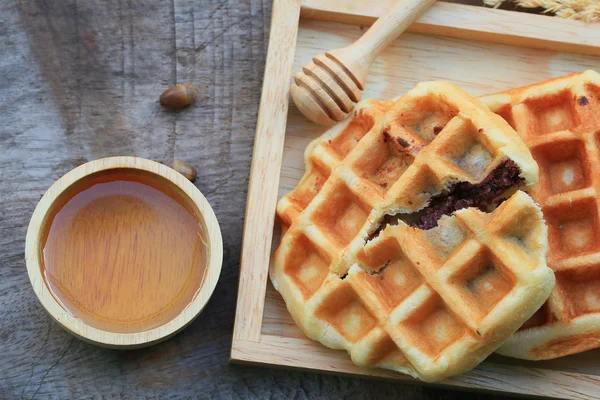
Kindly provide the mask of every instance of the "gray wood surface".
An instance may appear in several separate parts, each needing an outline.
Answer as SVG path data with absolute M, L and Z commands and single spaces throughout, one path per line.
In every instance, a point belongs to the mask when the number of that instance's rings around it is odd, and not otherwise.
M 0 398 L 146 398 L 183 397 L 230 398 L 337 398 L 482 399 L 488 396 L 443 391 L 438 389 L 307 373 L 229 365 L 229 360 L 246 192 L 270 19 L 271 0 L 77 0 L 3 0 L 0 7 Z M 223 272 L 212 299 L 201 316 L 182 333 L 161 344 L 134 352 L 102 349 L 73 338 L 50 319 L 31 290 L 24 263 L 24 240 L 29 218 L 39 198 L 57 178 L 86 161 L 113 155 L 138 155 L 170 165 L 176 157 L 198 167 L 197 185 L 213 206 L 221 224 L 225 245 Z M 158 95 L 173 83 L 192 80 L 201 87 L 198 105 L 179 112 L 168 112 L 157 106 Z

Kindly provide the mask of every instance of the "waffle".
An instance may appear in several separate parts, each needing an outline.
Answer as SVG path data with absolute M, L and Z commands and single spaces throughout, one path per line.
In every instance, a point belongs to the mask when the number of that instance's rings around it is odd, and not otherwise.
M 482 101 L 512 125 L 526 143 L 540 167 L 540 183 L 530 195 L 540 204 L 549 227 L 549 244 L 548 265 L 555 271 L 556 285 L 548 301 L 526 324 L 498 350 L 501 354 L 524 359 L 550 359 L 600 347 L 600 224 L 598 214 L 600 195 L 600 75 L 591 70 L 581 74 L 573 74 L 533 85 L 485 97 Z
M 277 211 L 285 231 L 271 264 L 270 276 L 274 286 L 281 294 L 295 322 L 307 336 L 331 348 L 347 350 L 356 364 L 386 368 L 410 374 L 427 381 L 436 381 L 474 367 L 531 316 L 546 299 L 553 284 L 553 273 L 545 264 L 547 238 L 542 215 L 529 196 L 515 188 L 529 189 L 535 185 L 539 171 L 528 150 L 509 125 L 459 88 L 443 82 L 422 83 L 401 98 L 385 102 L 361 101 L 353 117 L 338 125 L 310 144 L 305 153 L 306 171 L 297 188 L 279 202 Z M 491 214 L 467 207 L 491 208 L 511 193 L 515 194 Z M 478 203 L 475 198 L 482 192 L 486 201 Z M 439 217 L 459 209 L 451 216 Z
M 380 132 L 383 116 L 398 100 L 390 100 L 382 102 L 370 99 L 361 101 L 355 106 L 353 116 L 335 125 L 308 145 L 305 151 L 305 173 L 295 189 L 280 200 L 277 205 L 277 213 L 283 228 L 287 229 L 319 192 L 335 167 L 346 157 L 369 131 Z M 389 165 L 389 173 L 386 173 L 388 165 L 385 165 L 373 179 L 374 183 L 384 188 L 393 183 L 405 168 L 397 162 Z

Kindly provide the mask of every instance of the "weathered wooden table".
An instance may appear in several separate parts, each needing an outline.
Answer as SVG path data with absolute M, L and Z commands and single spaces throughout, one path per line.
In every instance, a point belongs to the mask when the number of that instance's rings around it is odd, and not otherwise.
M 0 6 L 0 398 L 164 397 L 275 398 L 397 398 L 410 399 L 491 398 L 483 395 L 446 392 L 436 389 L 332 376 L 229 365 L 229 357 L 247 184 L 270 19 L 271 0 L 173 0 L 169 1 L 115 0 L 4 0 Z M 89 160 L 114 155 L 137 155 L 172 165 L 174 157 L 196 165 L 199 177 L 196 183 L 214 208 L 221 225 L 225 244 L 223 272 L 213 298 L 201 316 L 184 332 L 165 342 L 145 350 L 117 351 L 95 347 L 72 337 L 51 320 L 35 297 L 27 277 L 23 251 L 27 225 L 35 205 L 53 181 L 76 166 Z M 198 105 L 179 112 L 162 111 L 157 102 L 159 94 L 174 82 L 194 81 L 201 87 Z M 455 0 L 464 3 L 478 4 L 480 0 Z

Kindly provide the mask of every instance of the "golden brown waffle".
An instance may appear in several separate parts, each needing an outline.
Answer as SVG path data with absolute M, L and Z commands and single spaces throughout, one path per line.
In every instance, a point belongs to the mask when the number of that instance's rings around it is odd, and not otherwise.
M 402 97 L 385 103 L 369 102 L 360 104 L 355 115 L 311 144 L 305 154 L 307 171 L 297 188 L 278 204 L 278 214 L 287 229 L 271 263 L 270 275 L 275 288 L 281 293 L 294 320 L 309 337 L 330 347 L 347 349 L 356 364 L 382 367 L 408 373 L 429 381 L 438 380 L 474 367 L 525 321 L 545 300 L 553 284 L 553 273 L 545 265 L 546 239 L 545 228 L 540 211 L 526 194 L 518 192 L 491 215 L 469 208 L 434 222 L 420 209 L 433 210 L 454 195 L 456 208 L 481 205 L 462 195 L 506 182 L 511 183 L 485 201 L 491 205 L 499 194 L 515 193 L 514 185 L 530 189 L 537 181 L 537 166 L 525 146 L 508 124 L 460 89 L 447 83 L 432 82 L 421 84 Z M 406 224 L 433 226 L 439 222 L 439 227 L 427 230 L 414 229 Z M 386 216 L 401 213 L 401 219 Z M 509 175 L 516 170 L 520 177 Z
M 540 182 L 531 195 L 540 204 L 549 227 L 549 245 L 548 264 L 556 273 L 556 286 L 547 302 L 508 342 L 499 349 L 499 353 L 525 359 L 549 359 L 600 347 L 600 223 L 598 213 L 600 201 L 600 75 L 592 70 L 581 74 L 574 74 L 483 98 L 484 102 L 494 111 L 505 118 L 523 138 L 540 167 Z
M 295 189 L 280 200 L 277 205 L 277 212 L 283 226 L 287 228 L 306 207 L 319 192 L 335 167 L 343 160 L 369 131 L 381 131 L 381 124 L 383 116 L 397 102 L 393 100 L 382 102 L 374 100 L 363 100 L 356 105 L 352 116 L 337 124 L 309 144 L 305 151 L 305 174 Z M 401 173 L 403 169 L 385 165 L 374 178 L 374 182 L 384 186 L 391 185 L 397 178 L 397 174 Z M 389 169 L 389 173 L 385 172 Z

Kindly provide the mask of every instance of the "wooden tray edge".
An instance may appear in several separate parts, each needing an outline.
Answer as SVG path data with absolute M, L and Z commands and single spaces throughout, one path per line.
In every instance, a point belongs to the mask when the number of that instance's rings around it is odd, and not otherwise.
M 587 24 L 581 21 L 563 19 L 556 17 L 442 2 L 437 2 L 407 30 L 411 32 L 502 44 L 592 55 L 600 55 L 600 24 Z M 366 2 L 354 2 L 351 7 L 345 2 L 337 0 L 306 0 L 302 3 L 301 17 L 361 25 L 370 25 L 378 18 L 393 4 L 394 0 L 380 0 L 376 5 Z
M 234 327 L 233 341 L 240 340 L 258 341 L 260 337 L 273 230 L 287 119 L 289 100 L 289 94 L 299 23 L 300 0 L 275 0 L 273 4 L 270 35 L 255 137 L 247 198 L 240 267 L 238 294 Z
M 450 389 L 457 389 L 484 392 L 506 393 L 539 397 L 566 398 L 581 400 L 586 399 L 600 399 L 597 388 L 600 379 L 594 375 L 574 373 L 540 368 L 509 366 L 491 363 L 485 363 L 468 372 L 438 383 L 426 383 L 411 377 L 383 369 L 359 367 L 353 364 L 346 352 L 341 350 L 334 350 L 324 347 L 316 353 L 312 348 L 302 351 L 307 345 L 306 339 L 287 338 L 270 335 L 262 335 L 260 342 L 239 341 L 232 347 L 231 360 L 236 363 L 281 367 L 289 369 L 317 371 L 330 374 L 340 374 L 373 379 L 382 379 L 398 382 Z M 498 380 L 498 375 L 512 380 L 510 391 L 506 390 L 505 381 Z M 293 359 L 281 349 L 296 348 Z

